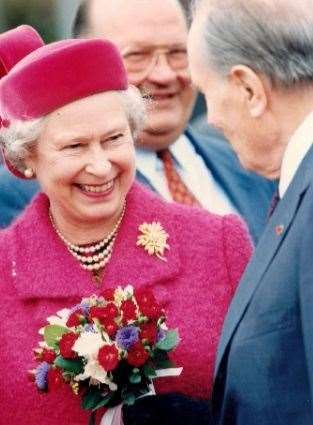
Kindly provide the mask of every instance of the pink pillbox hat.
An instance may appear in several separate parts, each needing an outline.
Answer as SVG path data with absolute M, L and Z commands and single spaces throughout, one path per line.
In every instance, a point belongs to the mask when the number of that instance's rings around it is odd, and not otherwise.
M 41 117 L 73 101 L 98 93 L 115 90 L 126 90 L 128 86 L 127 76 L 120 53 L 113 43 L 102 39 L 74 40 L 66 40 L 44 45 L 40 37 L 32 27 L 23 26 L 0 35 L 0 126 L 7 127 L 13 119 L 29 120 Z M 23 176 L 8 163 L 10 170 L 20 177 Z
M 44 45 L 44 43 L 42 39 L 36 31 L 32 27 L 25 25 L 23 25 L 17 28 L 6 32 L 0 35 L 0 79 L 9 72 L 11 68 L 28 54 L 34 50 Z

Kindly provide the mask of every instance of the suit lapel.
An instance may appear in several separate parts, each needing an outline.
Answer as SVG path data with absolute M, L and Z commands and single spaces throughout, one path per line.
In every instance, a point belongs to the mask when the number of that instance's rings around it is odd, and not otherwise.
M 231 304 L 226 318 L 224 324 L 221 339 L 219 344 L 215 369 L 215 374 L 217 373 L 227 346 L 230 340 L 247 308 L 254 293 L 262 279 L 264 274 L 271 263 L 276 253 L 287 234 L 290 226 L 295 216 L 301 202 L 302 196 L 306 190 L 312 178 L 312 168 L 307 165 L 313 163 L 313 151 L 312 147 L 309 153 L 298 170 L 297 174 L 284 197 L 279 203 L 258 244 L 255 253 L 244 274 Z

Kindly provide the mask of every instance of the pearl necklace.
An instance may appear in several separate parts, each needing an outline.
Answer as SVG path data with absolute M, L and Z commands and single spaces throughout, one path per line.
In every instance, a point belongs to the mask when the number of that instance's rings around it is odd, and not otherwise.
M 103 268 L 107 264 L 111 257 L 113 250 L 114 243 L 116 239 L 119 228 L 125 212 L 126 206 L 126 200 L 124 203 L 122 212 L 118 220 L 113 229 L 102 241 L 91 244 L 87 247 L 76 245 L 67 240 L 64 236 L 59 230 L 56 226 L 50 211 L 49 215 L 52 225 L 57 234 L 60 238 L 65 244 L 70 253 L 78 260 L 82 268 L 92 272 L 96 272 Z M 91 255 L 85 255 L 87 254 L 93 254 Z

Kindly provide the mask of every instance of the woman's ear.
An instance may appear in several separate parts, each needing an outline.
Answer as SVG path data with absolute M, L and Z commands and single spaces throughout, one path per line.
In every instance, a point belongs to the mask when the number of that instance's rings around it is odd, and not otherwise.
M 25 166 L 24 171 L 24 176 L 29 179 L 34 178 L 36 175 L 36 168 L 35 164 L 36 164 L 35 158 L 35 154 L 34 152 L 30 152 L 24 162 Z
M 265 112 L 267 105 L 268 101 L 267 97 L 265 84 L 258 74 L 248 67 L 243 65 L 235 65 L 231 70 L 229 74 L 229 78 L 232 84 L 236 85 L 239 89 L 243 97 L 244 102 L 247 108 L 247 110 L 252 118 L 258 118 Z

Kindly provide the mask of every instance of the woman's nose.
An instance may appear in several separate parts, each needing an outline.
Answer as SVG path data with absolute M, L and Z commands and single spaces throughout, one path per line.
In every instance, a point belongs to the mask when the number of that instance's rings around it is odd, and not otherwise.
M 95 175 L 100 177 L 105 176 L 107 176 L 110 171 L 112 167 L 111 161 L 110 160 L 107 154 L 102 150 L 98 151 L 98 150 L 89 155 L 88 162 L 86 165 L 85 169 L 87 173 Z

